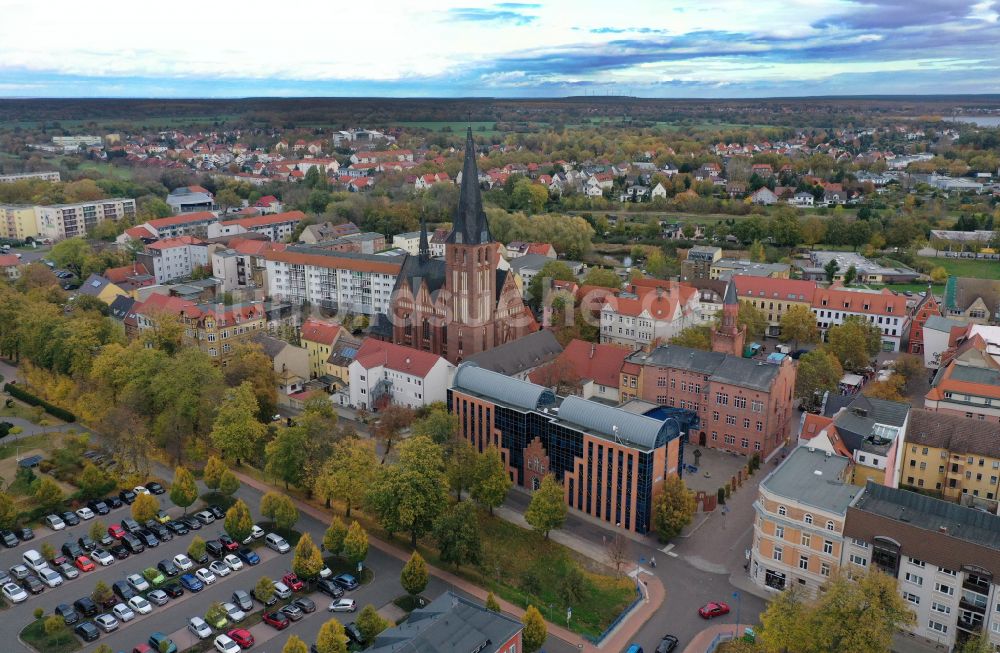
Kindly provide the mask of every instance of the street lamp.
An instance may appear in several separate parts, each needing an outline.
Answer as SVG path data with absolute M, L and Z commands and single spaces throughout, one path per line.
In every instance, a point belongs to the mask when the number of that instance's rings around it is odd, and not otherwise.
M 737 604 L 736 621 L 734 625 L 734 639 L 736 639 L 740 621 L 741 595 L 739 591 L 734 591 L 732 595 L 735 600 L 736 600 Z

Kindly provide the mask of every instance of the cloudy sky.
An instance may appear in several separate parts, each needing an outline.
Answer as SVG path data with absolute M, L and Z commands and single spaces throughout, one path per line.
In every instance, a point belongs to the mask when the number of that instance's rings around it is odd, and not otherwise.
M 491 2 L 464 0 L 293 0 L 285 2 L 270 0 L 89 0 L 0 0 L 0 96 L 225 97 L 262 96 L 556 96 L 616 93 L 652 97 L 728 97 L 881 94 L 1000 93 L 1000 0 L 678 0 Z

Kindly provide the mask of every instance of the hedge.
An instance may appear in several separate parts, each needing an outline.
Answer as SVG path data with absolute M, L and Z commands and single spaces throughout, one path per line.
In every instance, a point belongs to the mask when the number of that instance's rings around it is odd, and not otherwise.
M 77 419 L 74 414 L 67 410 L 52 404 L 28 392 L 19 386 L 11 383 L 6 383 L 3 387 L 6 392 L 13 396 L 30 405 L 43 407 L 42 408 L 51 415 L 66 422 L 73 422 Z

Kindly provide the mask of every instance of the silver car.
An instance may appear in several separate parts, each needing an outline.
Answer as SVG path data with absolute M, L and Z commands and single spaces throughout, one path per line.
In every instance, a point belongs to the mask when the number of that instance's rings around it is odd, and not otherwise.
M 119 623 L 117 619 L 110 614 L 102 614 L 95 617 L 94 620 L 95 625 L 106 633 L 109 633 L 118 629 Z

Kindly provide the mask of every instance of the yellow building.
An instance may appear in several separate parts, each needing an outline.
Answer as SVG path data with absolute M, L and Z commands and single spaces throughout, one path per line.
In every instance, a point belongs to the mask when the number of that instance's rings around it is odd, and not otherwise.
M 11 239 L 24 240 L 30 237 L 34 238 L 39 235 L 35 210 L 33 206 L 15 205 L 0 205 L 0 237 Z
M 339 323 L 310 318 L 302 325 L 300 338 L 302 345 L 309 353 L 311 378 L 317 378 L 327 373 L 327 364 L 334 347 L 343 330 Z
M 904 449 L 900 486 L 938 493 L 944 498 L 959 501 L 965 495 L 975 503 L 995 509 L 1000 498 L 1000 424 L 969 419 L 961 416 L 918 409 L 911 411 L 911 424 Z
M 777 337 L 780 333 L 780 322 L 785 313 L 794 306 L 800 306 L 811 312 L 816 286 L 814 281 L 794 280 L 779 278 L 741 275 L 732 277 L 732 282 L 736 284 L 737 295 L 740 301 L 751 305 L 762 312 L 768 321 L 766 336 Z

